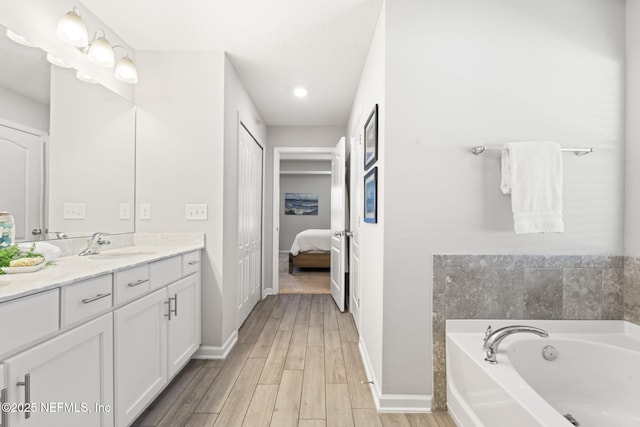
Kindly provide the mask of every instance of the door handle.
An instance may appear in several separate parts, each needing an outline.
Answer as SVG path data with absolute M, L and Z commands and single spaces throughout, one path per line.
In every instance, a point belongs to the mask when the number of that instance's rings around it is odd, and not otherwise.
M 345 235 L 348 237 L 352 237 L 354 235 L 353 231 L 345 231 Z
M 24 377 L 24 381 L 18 382 L 17 381 L 16 386 L 23 386 L 25 387 L 24 391 L 25 401 L 25 419 L 29 419 L 31 415 L 30 411 L 28 410 L 27 410 L 30 404 L 31 404 L 30 400 L 31 389 L 30 378 L 30 374 L 26 373 Z

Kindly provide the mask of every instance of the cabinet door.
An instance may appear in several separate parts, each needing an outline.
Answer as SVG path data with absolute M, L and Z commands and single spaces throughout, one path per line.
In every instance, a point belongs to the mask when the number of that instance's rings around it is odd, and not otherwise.
M 199 347 L 200 341 L 200 274 L 193 274 L 169 286 L 168 290 L 171 307 L 171 315 L 168 324 L 168 347 L 169 377 L 173 376 L 186 363 Z
M 13 427 L 49 427 L 53 426 L 78 427 L 113 427 L 113 339 L 112 316 L 110 313 L 72 330 L 11 358 L 5 361 L 5 375 L 8 380 L 9 398 L 10 403 L 25 403 L 25 392 L 30 394 L 29 401 L 38 409 L 31 412 L 28 419 L 24 412 L 13 412 L 9 414 L 9 424 Z M 28 373 L 28 387 L 17 383 L 24 383 Z
M 145 408 L 167 382 L 167 333 L 165 316 L 168 312 L 166 290 L 164 288 L 114 311 L 115 339 L 115 378 L 116 426 L 128 426 Z

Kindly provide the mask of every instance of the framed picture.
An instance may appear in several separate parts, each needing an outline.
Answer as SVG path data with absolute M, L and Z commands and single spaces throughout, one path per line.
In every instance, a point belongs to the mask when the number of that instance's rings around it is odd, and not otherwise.
M 365 142 L 364 147 L 364 169 L 366 170 L 377 161 L 378 137 L 378 105 L 377 103 L 369 116 L 364 127 L 364 138 Z
M 364 180 L 364 222 L 371 223 L 377 223 L 377 167 L 375 167 L 365 175 Z
M 285 193 L 285 215 L 318 215 L 318 199 L 319 201 L 318 193 Z

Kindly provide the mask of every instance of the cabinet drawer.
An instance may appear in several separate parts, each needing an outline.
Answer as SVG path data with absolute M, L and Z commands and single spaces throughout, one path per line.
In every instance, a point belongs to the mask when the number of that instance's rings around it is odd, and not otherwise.
M 141 266 L 122 271 L 116 272 L 114 278 L 115 283 L 114 287 L 115 295 L 115 303 L 118 304 L 136 297 L 150 291 L 149 274 L 149 269 L 147 265 Z
M 79 282 L 73 285 L 62 288 L 62 327 L 67 326 L 100 313 L 111 308 L 112 304 L 112 285 L 113 279 L 111 274 Z
M 5 326 L 0 328 L 0 354 L 5 354 L 26 344 L 35 341 L 59 330 L 59 288 L 55 289 L 0 304 L 0 325 Z
M 201 251 L 195 251 L 193 252 L 182 255 L 182 276 L 185 277 L 191 274 L 198 272 L 200 268 L 201 256 Z
M 174 257 L 155 262 L 150 265 L 150 275 L 151 289 L 154 289 L 165 286 L 180 279 L 182 276 L 181 256 L 176 256 Z

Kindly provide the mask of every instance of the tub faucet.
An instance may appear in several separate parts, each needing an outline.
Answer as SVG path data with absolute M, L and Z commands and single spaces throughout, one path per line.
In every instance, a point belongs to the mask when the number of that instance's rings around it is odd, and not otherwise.
M 103 240 L 105 233 L 98 232 L 93 234 L 87 246 L 84 250 L 79 253 L 79 256 L 84 256 L 97 254 L 101 251 L 102 246 L 111 244 L 108 240 Z
M 496 357 L 499 345 L 503 339 L 510 335 L 517 333 L 533 333 L 541 337 L 548 337 L 548 333 L 545 331 L 536 327 L 520 325 L 516 325 L 514 326 L 509 326 L 498 329 L 490 333 L 484 340 L 483 349 L 486 353 L 485 360 L 486 361 L 492 364 L 497 364 Z

